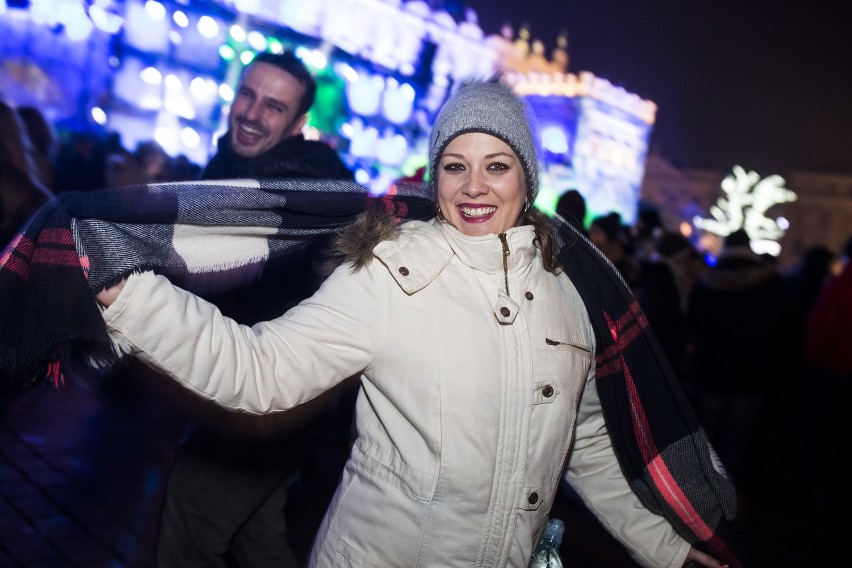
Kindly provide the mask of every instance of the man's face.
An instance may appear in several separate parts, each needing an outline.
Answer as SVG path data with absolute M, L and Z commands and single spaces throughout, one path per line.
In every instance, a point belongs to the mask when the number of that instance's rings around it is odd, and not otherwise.
M 289 73 L 269 63 L 259 62 L 253 64 L 245 71 L 232 104 L 229 117 L 230 141 L 232 149 L 237 155 L 248 158 L 255 157 L 268 151 L 284 139 L 299 133 L 306 122 L 306 115 L 297 116 L 299 103 L 304 91 L 303 85 Z

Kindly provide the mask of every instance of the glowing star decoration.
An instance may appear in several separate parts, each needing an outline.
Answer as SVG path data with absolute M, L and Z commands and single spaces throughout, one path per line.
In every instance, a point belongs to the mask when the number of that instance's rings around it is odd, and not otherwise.
M 721 188 L 725 193 L 710 210 L 712 218 L 694 217 L 693 222 L 696 227 L 719 236 L 724 237 L 742 228 L 752 239 L 751 245 L 755 252 L 766 252 L 777 255 L 781 251 L 777 241 L 784 235 L 789 223 L 782 217 L 772 219 L 766 216 L 767 211 L 775 205 L 794 201 L 798 198 L 794 192 L 785 187 L 785 180 L 777 175 L 771 175 L 762 179 L 755 171 L 746 172 L 741 166 L 734 166 L 732 173 L 725 177 L 721 183 Z

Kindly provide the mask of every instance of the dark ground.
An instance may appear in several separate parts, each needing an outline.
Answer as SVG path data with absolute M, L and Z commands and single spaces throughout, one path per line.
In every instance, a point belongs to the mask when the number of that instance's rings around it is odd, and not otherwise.
M 175 450 L 189 423 L 183 407 L 175 402 L 171 392 L 155 381 L 151 384 L 132 372 L 100 376 L 70 376 L 58 391 L 47 380 L 22 392 L 0 406 L 0 567 L 152 567 L 153 553 L 164 486 Z M 784 481 L 764 486 L 770 497 L 757 506 L 748 539 L 756 554 L 752 566 L 818 566 L 833 537 L 826 534 L 818 510 L 810 515 L 798 514 L 796 486 Z M 567 568 L 630 568 L 636 566 L 586 511 L 568 498 L 559 498 L 551 515 L 565 520 L 566 534 L 561 553 Z M 291 519 L 295 549 L 307 550 L 312 533 L 304 528 L 317 521 L 312 519 L 300 528 L 298 518 Z M 781 463 L 790 456 L 776 456 Z

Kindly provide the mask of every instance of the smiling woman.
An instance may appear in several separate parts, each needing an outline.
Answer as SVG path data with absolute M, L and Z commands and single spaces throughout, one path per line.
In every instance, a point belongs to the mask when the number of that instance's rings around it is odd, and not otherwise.
M 489 134 L 474 132 L 460 135 L 449 143 L 441 158 L 437 185 L 439 213 L 452 225 L 463 234 L 473 236 L 500 234 L 517 225 L 527 202 L 527 192 L 524 180 L 524 171 L 518 158 L 509 146 L 499 139 Z
M 396 224 L 396 219 L 371 208 L 338 238 L 348 254 L 315 294 L 280 317 L 246 328 L 227 318 L 213 306 L 150 272 L 131 275 L 121 289 L 98 293 L 108 330 L 118 344 L 212 402 L 236 410 L 260 414 L 291 410 L 357 374 L 362 382 L 356 408 L 357 437 L 334 497 L 314 543 L 309 566 L 527 566 L 562 480 L 576 491 L 641 566 L 681 566 L 690 560 L 712 568 L 740 565 L 728 539 L 735 501 L 733 489 L 712 460 L 707 440 L 667 373 L 642 326 L 644 317 L 603 256 L 569 226 L 552 224 L 532 207 L 538 187 L 535 139 L 523 104 L 508 87 L 492 82 L 462 85 L 436 116 L 430 148 L 431 183 L 438 217 Z M 170 315 L 182 314 L 179 330 Z

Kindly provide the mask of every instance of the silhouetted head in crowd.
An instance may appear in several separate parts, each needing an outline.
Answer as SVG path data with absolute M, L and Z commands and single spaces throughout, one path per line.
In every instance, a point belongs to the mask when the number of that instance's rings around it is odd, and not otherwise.
M 616 246 L 623 248 L 627 248 L 626 235 L 626 231 L 620 215 L 615 212 L 597 217 L 591 222 L 589 229 L 589 238 L 596 246 L 606 253 L 609 248 Z
M 665 232 L 658 238 L 656 247 L 658 254 L 667 258 L 671 258 L 683 254 L 688 251 L 694 251 L 694 248 L 688 239 L 678 232 Z
M 663 229 L 664 225 L 657 209 L 649 206 L 640 207 L 634 227 L 635 235 L 638 238 L 649 238 L 654 236 L 656 232 Z
M 245 158 L 253 158 L 270 150 L 286 138 L 299 135 L 307 120 L 307 113 L 313 103 L 316 90 L 315 80 L 301 61 L 291 52 L 276 54 L 266 52 L 258 55 L 244 70 L 231 107 L 229 119 L 229 142 L 234 153 Z
M 25 106 L 17 109 L 19 115 L 34 149 L 46 156 L 51 156 L 56 143 L 56 137 L 53 129 L 39 109 L 29 106 Z
M 578 227 L 583 229 L 587 210 L 585 199 L 577 190 L 571 189 L 562 194 L 557 202 L 556 209 L 556 213 L 569 221 L 576 220 Z
M 724 249 L 748 247 L 750 250 L 750 242 L 751 240 L 747 232 L 743 229 L 738 229 L 727 236 L 724 241 Z

